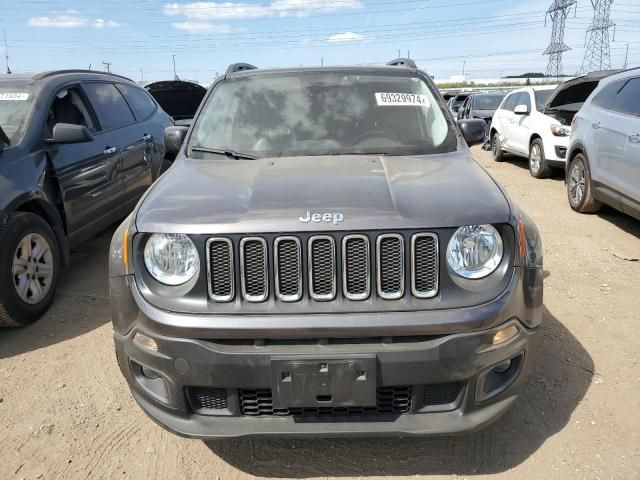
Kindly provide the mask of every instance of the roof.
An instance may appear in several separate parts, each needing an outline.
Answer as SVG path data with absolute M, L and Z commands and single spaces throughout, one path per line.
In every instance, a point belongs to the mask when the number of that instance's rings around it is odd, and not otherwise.
M 112 80 L 114 79 L 125 80 L 129 82 L 133 82 L 131 79 L 114 73 L 88 70 L 74 69 L 68 70 L 60 70 L 48 71 L 37 73 L 32 73 L 10 74 L 0 75 L 0 81 L 19 81 L 33 83 L 45 81 L 63 76 L 81 76 L 85 78 L 103 79 L 107 78 Z

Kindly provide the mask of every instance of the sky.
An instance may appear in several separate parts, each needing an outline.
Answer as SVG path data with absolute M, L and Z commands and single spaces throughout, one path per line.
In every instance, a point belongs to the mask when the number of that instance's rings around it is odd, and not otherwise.
M 6 29 L 10 68 L 15 72 L 31 72 L 66 68 L 105 69 L 108 61 L 110 70 L 137 80 L 173 79 L 173 54 L 178 77 L 208 84 L 232 62 L 247 62 L 263 68 L 272 67 L 359 64 L 383 64 L 401 54 L 415 59 L 417 65 L 439 80 L 466 72 L 473 79 L 484 79 L 535 71 L 544 73 L 548 58 L 542 55 L 551 38 L 551 21 L 545 22 L 545 13 L 554 0 L 232 0 L 220 2 L 202 1 L 109 0 L 0 0 L 0 29 Z M 629 44 L 628 66 L 640 66 L 640 0 L 615 0 L 612 7 L 611 20 L 616 24 L 611 53 L 612 67 L 622 67 Z M 586 32 L 592 20 L 593 12 L 590 0 L 579 0 L 566 20 L 565 43 L 573 49 L 563 55 L 564 73 L 573 75 L 579 70 L 584 55 Z M 4 59 L 0 59 L 1 72 L 5 70 Z

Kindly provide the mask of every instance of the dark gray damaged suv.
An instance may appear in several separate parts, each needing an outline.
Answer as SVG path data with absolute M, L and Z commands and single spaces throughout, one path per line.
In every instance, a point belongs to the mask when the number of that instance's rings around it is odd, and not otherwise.
M 537 228 L 472 156 L 467 145 L 483 141 L 485 125 L 482 120 L 463 120 L 456 125 L 429 77 L 408 60 L 398 60 L 385 67 L 264 70 L 236 63 L 209 89 L 191 128 L 171 127 L 166 131 L 167 149 L 179 153 L 174 164 L 154 185 L 115 234 L 111 244 L 110 283 L 115 343 L 119 365 L 138 404 L 157 422 L 179 435 L 203 438 L 246 436 L 428 435 L 473 431 L 498 418 L 515 400 L 532 365 L 542 310 L 542 248 Z

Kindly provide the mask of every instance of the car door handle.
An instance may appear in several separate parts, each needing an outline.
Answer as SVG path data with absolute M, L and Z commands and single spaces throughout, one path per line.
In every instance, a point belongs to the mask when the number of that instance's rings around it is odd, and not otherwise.
M 640 143 L 640 133 L 636 133 L 634 134 L 629 136 L 629 141 L 632 143 Z
M 592 123 L 592 127 L 595 129 L 599 129 L 601 126 L 601 122 L 597 121 L 599 122 L 596 122 Z
M 107 155 L 112 155 L 117 152 L 117 148 L 115 147 L 108 147 L 104 150 L 104 154 Z
M 153 137 L 151 134 L 144 134 L 143 137 L 142 137 L 144 141 L 151 141 Z

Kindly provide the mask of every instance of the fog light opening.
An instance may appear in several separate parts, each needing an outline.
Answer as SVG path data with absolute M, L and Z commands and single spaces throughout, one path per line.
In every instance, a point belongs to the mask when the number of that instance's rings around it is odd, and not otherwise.
M 155 352 L 159 351 L 156 341 L 144 334 L 137 332 L 134 337 L 132 341 L 142 348 Z
M 515 324 L 510 326 L 502 329 L 495 333 L 492 339 L 492 344 L 497 345 L 505 342 L 515 337 L 519 333 L 519 329 Z
M 493 368 L 493 372 L 499 373 L 503 373 L 507 371 L 511 366 L 511 360 L 507 360 L 497 365 Z
M 159 378 L 160 376 L 157 372 L 145 366 L 142 366 L 141 371 L 144 376 L 149 379 L 153 380 Z

